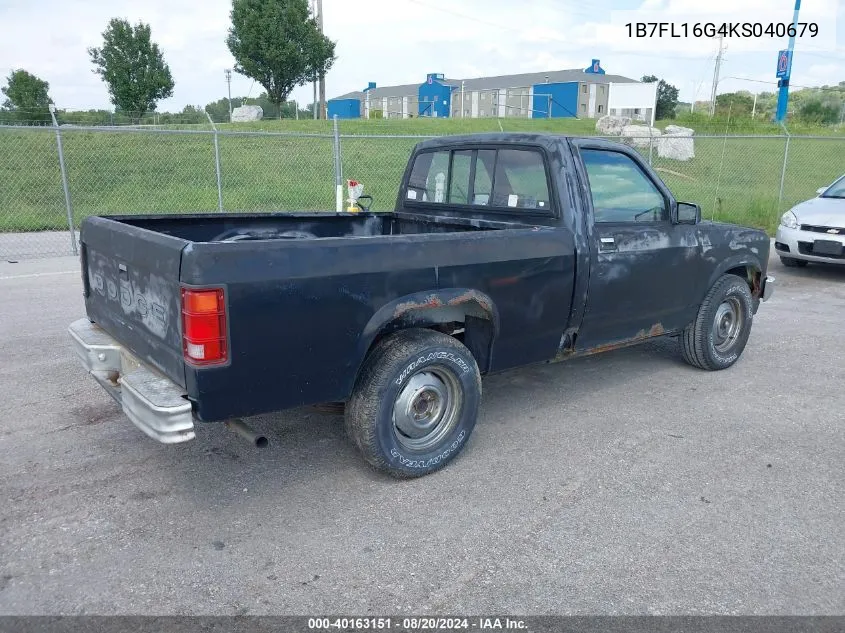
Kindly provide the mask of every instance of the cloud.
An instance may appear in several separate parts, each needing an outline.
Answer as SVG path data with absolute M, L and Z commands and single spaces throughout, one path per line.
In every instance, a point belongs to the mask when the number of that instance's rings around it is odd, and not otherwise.
M 707 38 L 672 41 L 661 39 L 634 41 L 612 25 L 610 8 L 638 7 L 664 15 L 678 15 L 703 7 L 727 20 L 742 6 L 767 20 L 791 18 L 793 0 L 645 0 L 638 5 L 630 0 L 602 0 L 602 10 L 571 0 L 535 0 L 516 4 L 485 0 L 359 0 L 324 0 L 326 34 L 337 42 L 338 59 L 327 78 L 328 97 L 363 88 L 369 80 L 384 85 L 422 82 L 427 72 L 443 72 L 448 77 L 465 77 L 586 67 L 592 58 L 600 58 L 606 71 L 634 78 L 653 73 L 676 85 L 686 100 L 700 87 L 699 98 L 706 98 L 717 43 Z M 173 97 L 160 104 L 160 109 L 178 110 L 187 104 L 204 104 L 226 95 L 223 70 L 235 63 L 224 43 L 229 23 L 230 0 L 145 0 L 141 3 L 124 0 L 87 0 L 83 4 L 54 0 L 3 0 L 0 11 L 0 73 L 6 76 L 11 68 L 24 67 L 50 82 L 51 95 L 61 107 L 80 108 L 109 107 L 106 88 L 92 70 L 86 48 L 98 44 L 108 20 L 114 16 L 149 23 L 177 82 Z M 773 42 L 769 51 L 747 52 L 738 42 L 730 42 L 722 75 L 774 78 L 774 53 L 784 42 Z M 845 78 L 844 62 L 797 54 L 793 82 L 835 83 Z M 258 94 L 262 89 L 250 79 L 234 74 L 232 95 Z M 816 9 L 836 11 L 835 0 L 819 0 L 808 5 L 806 16 Z M 296 89 L 292 96 L 304 104 L 311 101 L 311 86 Z

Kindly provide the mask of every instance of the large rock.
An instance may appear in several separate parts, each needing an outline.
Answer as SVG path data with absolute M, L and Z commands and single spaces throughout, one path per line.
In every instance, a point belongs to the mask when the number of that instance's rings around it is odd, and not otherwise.
M 662 134 L 659 129 L 644 125 L 627 125 L 622 129 L 621 136 L 621 141 L 633 147 L 642 148 L 647 148 L 651 143 L 650 139 L 657 139 Z
M 671 125 L 665 128 L 665 135 L 660 138 L 658 142 L 658 157 L 681 161 L 686 161 L 695 157 L 694 148 L 694 129 Z
M 610 136 L 619 136 L 624 128 L 632 123 L 631 118 L 627 117 L 612 115 L 606 115 L 600 118 L 599 118 L 596 124 L 596 132 L 601 135 Z
M 260 106 L 254 105 L 244 105 L 234 109 L 232 112 L 231 119 L 232 122 L 245 122 L 261 120 L 263 117 L 263 110 Z

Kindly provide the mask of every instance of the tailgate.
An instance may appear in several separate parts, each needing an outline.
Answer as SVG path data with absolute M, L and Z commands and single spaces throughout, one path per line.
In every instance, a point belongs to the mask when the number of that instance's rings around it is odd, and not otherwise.
M 181 310 L 180 269 L 182 249 L 190 243 L 186 240 L 125 224 L 116 219 L 95 217 L 84 220 L 81 230 L 83 279 L 87 315 L 139 359 L 158 369 L 181 387 L 186 386 L 181 337 Z

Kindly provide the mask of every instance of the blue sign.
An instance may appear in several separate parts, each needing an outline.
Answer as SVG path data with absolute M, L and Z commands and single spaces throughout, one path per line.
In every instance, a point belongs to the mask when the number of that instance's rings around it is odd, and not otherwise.
M 605 74 L 605 70 L 601 68 L 599 59 L 593 59 L 590 67 L 584 70 L 585 73 L 592 74 Z
M 789 79 L 791 69 L 792 51 L 788 50 L 782 50 L 778 52 L 777 71 L 776 76 L 780 79 Z

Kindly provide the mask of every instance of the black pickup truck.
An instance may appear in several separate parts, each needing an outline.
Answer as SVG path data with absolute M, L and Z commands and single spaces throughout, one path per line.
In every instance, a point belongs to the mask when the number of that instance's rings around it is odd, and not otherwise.
M 602 140 L 531 134 L 485 134 L 427 140 L 418 144 L 410 157 L 393 212 L 225 214 L 90 217 L 81 227 L 81 259 L 87 316 L 70 325 L 70 334 L 83 365 L 110 393 L 140 430 L 164 443 L 193 439 L 198 422 L 222 421 L 260 443 L 240 417 L 318 403 L 344 403 L 347 432 L 370 464 L 397 477 L 420 476 L 444 466 L 464 448 L 476 422 L 484 374 L 611 350 L 661 336 L 678 336 L 682 357 L 697 368 L 718 370 L 733 366 L 745 348 L 759 303 L 768 297 L 774 281 L 766 276 L 770 242 L 764 231 L 701 220 L 699 206 L 678 201 L 635 149 Z

